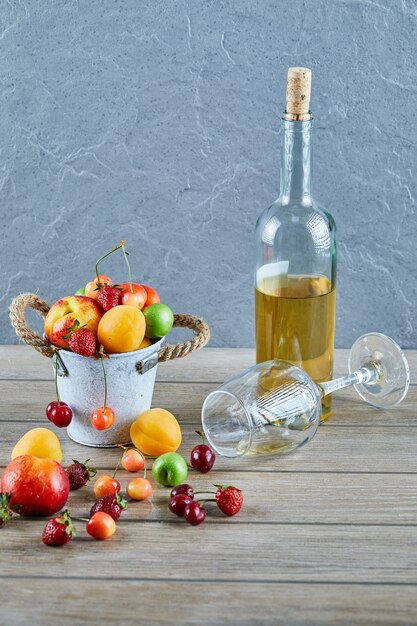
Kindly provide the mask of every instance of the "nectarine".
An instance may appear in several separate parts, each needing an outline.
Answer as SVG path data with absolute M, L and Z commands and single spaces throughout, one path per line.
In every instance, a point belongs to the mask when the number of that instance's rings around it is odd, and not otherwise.
M 55 302 L 49 311 L 44 321 L 44 330 L 46 338 L 55 346 L 67 349 L 69 348 L 69 338 L 65 339 L 62 337 L 68 334 L 68 328 L 73 328 L 75 320 L 78 320 L 80 326 L 87 328 L 96 334 L 99 322 L 103 314 L 103 310 L 96 301 L 91 298 L 83 296 L 67 296 Z

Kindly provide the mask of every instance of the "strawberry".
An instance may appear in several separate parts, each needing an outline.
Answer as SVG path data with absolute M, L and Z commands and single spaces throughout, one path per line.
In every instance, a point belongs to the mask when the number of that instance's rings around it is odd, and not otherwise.
M 121 291 L 117 287 L 109 286 L 105 286 L 99 290 L 97 294 L 97 301 L 105 311 L 107 311 L 116 306 L 121 305 Z
M 75 534 L 75 530 L 68 510 L 65 510 L 62 515 L 54 517 L 48 521 L 43 530 L 42 535 L 42 541 L 45 545 L 54 546 L 60 546 L 66 544 Z
M 83 356 L 90 357 L 94 355 L 96 351 L 97 347 L 97 343 L 96 338 L 94 334 L 91 330 L 84 328 L 80 328 L 82 329 L 77 329 L 71 332 L 68 343 L 71 350 L 76 353 Z
M 116 521 L 118 520 L 122 512 L 126 507 L 126 501 L 123 497 L 118 494 L 101 497 L 93 506 L 90 511 L 90 518 L 96 513 L 101 511 L 106 513 L 112 517 Z
M 86 485 L 91 478 L 96 475 L 97 471 L 95 468 L 88 466 L 89 458 L 83 463 L 73 459 L 73 463 L 66 469 L 70 484 L 70 490 L 76 490 Z
M 214 485 L 218 488 L 216 494 L 216 503 L 220 510 L 228 516 L 232 516 L 238 513 L 242 507 L 243 501 L 243 496 L 242 491 L 232 486 L 225 487 L 220 485 Z
M 0 493 L 0 527 L 4 525 L 8 522 L 11 517 L 12 513 L 9 504 L 10 495 L 7 493 Z

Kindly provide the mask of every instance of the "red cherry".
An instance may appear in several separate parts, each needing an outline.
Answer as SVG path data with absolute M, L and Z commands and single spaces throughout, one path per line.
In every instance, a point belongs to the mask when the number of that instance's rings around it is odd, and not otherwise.
M 192 502 L 193 502 L 192 498 L 191 498 L 185 494 L 181 493 L 171 498 L 168 505 L 171 512 L 181 517 L 183 517 L 186 506 Z
M 60 428 L 67 427 L 71 423 L 72 417 L 72 411 L 66 403 L 54 401 L 49 404 L 46 409 L 46 414 L 49 420 L 56 426 Z
M 187 484 L 182 484 L 178 485 L 172 489 L 170 495 L 172 499 L 173 498 L 177 495 L 182 494 L 188 495 L 187 496 L 192 499 L 194 498 L 194 491 L 191 485 Z
M 192 500 L 189 504 L 186 505 L 184 512 L 184 517 L 186 521 L 190 524 L 195 526 L 200 524 L 204 521 L 206 517 L 206 513 L 205 509 L 201 508 L 200 504 L 196 501 Z
M 206 473 L 210 471 L 214 465 L 215 459 L 215 454 L 211 448 L 205 444 L 200 444 L 192 449 L 190 462 L 192 467 L 202 473 Z

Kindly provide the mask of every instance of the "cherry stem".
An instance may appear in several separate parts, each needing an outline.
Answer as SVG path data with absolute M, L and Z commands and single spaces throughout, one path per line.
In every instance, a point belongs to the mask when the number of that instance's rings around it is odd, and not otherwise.
M 100 359 L 103 371 L 104 379 L 104 403 L 103 407 L 104 411 L 106 409 L 107 399 L 107 381 L 106 370 L 104 364 L 103 356 L 101 355 L 100 354 Z
M 55 356 L 55 383 L 56 395 L 58 403 L 58 405 L 59 407 L 61 403 L 60 401 L 60 397 L 58 389 L 58 381 L 57 383 L 58 375 L 58 351 L 56 351 Z
M 201 500 L 194 500 L 200 504 L 200 506 L 204 506 L 207 502 L 216 502 L 216 500 L 214 499 L 205 499 Z
M 127 267 L 128 271 L 128 277 L 130 286 L 130 290 L 133 294 L 132 277 L 130 264 L 128 258 L 128 253 L 125 248 L 125 240 L 122 240 L 120 246 L 122 250 Z
M 89 522 L 89 518 L 77 517 L 71 516 L 71 520 L 76 521 L 85 522 Z
M 194 492 L 194 495 L 209 494 L 214 494 L 217 492 L 209 491 L 200 491 L 198 492 Z
M 114 479 L 119 469 L 121 462 L 121 461 L 123 454 L 122 454 L 118 461 L 112 476 L 112 479 Z
M 95 265 L 97 279 L 97 283 L 100 284 L 100 282 L 98 268 L 99 263 L 107 257 L 123 246 L 125 242 L 123 240 L 120 244 L 115 247 L 109 252 L 104 255 L 100 258 L 98 260 Z

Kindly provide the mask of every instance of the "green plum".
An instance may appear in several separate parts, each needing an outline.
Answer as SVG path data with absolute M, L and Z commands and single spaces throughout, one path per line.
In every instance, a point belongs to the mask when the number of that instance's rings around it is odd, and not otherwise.
M 188 468 L 185 459 L 179 454 L 175 452 L 169 452 L 158 457 L 154 462 L 152 468 L 152 474 L 155 480 L 161 485 L 174 487 L 184 482 L 188 473 Z
M 143 312 L 146 322 L 146 328 L 145 335 L 150 339 L 158 339 L 167 335 L 173 326 L 174 318 L 172 310 L 166 304 L 155 303 L 145 308 Z

